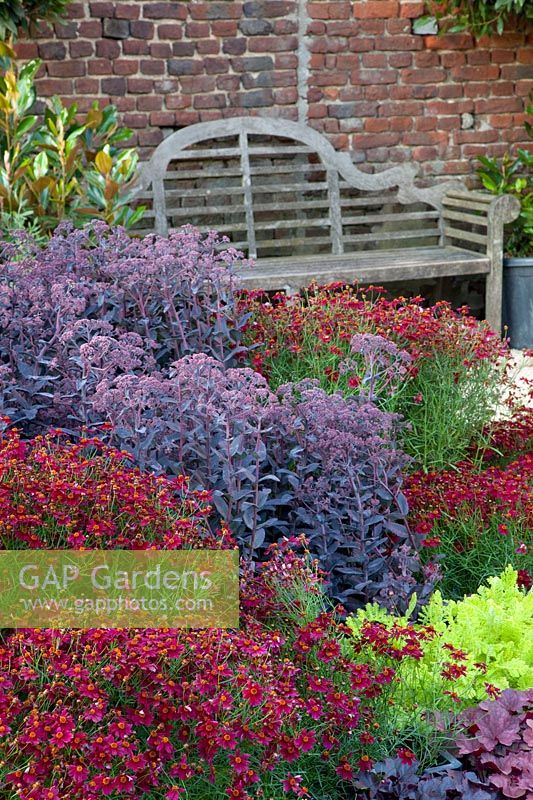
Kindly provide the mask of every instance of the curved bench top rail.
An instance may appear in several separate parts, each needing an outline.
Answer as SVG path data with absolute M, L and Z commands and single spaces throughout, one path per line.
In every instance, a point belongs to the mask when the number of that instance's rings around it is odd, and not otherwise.
M 283 119 L 271 119 L 263 117 L 234 117 L 229 119 L 203 122 L 183 128 L 162 141 L 142 168 L 137 189 L 138 193 L 146 190 L 152 182 L 163 177 L 170 161 L 178 157 L 181 151 L 201 142 L 229 136 L 237 136 L 251 134 L 292 139 L 305 144 L 320 156 L 325 166 L 338 170 L 339 174 L 354 188 L 369 191 L 392 188 L 397 185 L 409 202 L 417 201 L 440 207 L 443 186 L 463 186 L 456 182 L 445 184 L 432 189 L 421 190 L 414 186 L 413 180 L 419 169 L 413 165 L 405 164 L 379 172 L 371 173 L 363 172 L 356 167 L 347 153 L 337 151 L 324 136 L 306 125 Z
M 337 169 L 341 176 L 356 189 L 372 191 L 411 184 L 419 169 L 411 165 L 403 165 L 380 172 L 371 174 L 363 172 L 356 168 L 348 154 L 336 151 L 328 140 L 315 130 L 305 125 L 282 119 L 273 119 L 258 117 L 237 117 L 218 121 L 194 124 L 172 134 L 159 145 L 143 168 L 140 176 L 138 190 L 146 190 L 152 181 L 163 176 L 171 160 L 178 158 L 181 151 L 200 142 L 236 135 L 246 134 L 271 136 L 292 139 L 305 144 L 320 156 L 325 166 Z
M 306 125 L 283 119 L 256 117 L 236 117 L 192 125 L 172 134 L 157 147 L 148 162 L 142 166 L 134 197 L 139 197 L 151 188 L 155 226 L 159 233 L 166 234 L 168 227 L 169 197 L 165 182 L 170 163 L 175 161 L 216 157 L 238 159 L 237 171 L 241 177 L 244 216 L 243 227 L 246 231 L 246 244 L 250 256 L 256 257 L 260 241 L 256 242 L 257 226 L 255 220 L 253 174 L 257 174 L 250 166 L 250 159 L 258 154 L 276 158 L 280 153 L 289 151 L 318 156 L 325 173 L 329 209 L 327 222 L 332 254 L 342 254 L 347 240 L 343 208 L 345 204 L 340 193 L 340 179 L 348 186 L 357 191 L 373 193 L 396 189 L 396 201 L 404 205 L 422 203 L 440 212 L 444 195 L 452 188 L 465 188 L 457 182 L 443 184 L 427 189 L 419 189 L 413 182 L 419 168 L 411 164 L 404 164 L 376 173 L 364 173 L 354 165 L 348 153 L 338 152 L 324 136 Z M 294 141 L 298 147 L 279 147 L 279 139 Z M 254 143 L 253 136 L 272 138 L 272 142 Z M 203 142 L 208 143 L 204 151 L 191 149 Z M 217 141 L 229 138 L 236 140 L 230 145 L 222 141 L 217 148 Z M 284 222 L 277 222 L 272 227 L 283 227 Z M 259 200 L 258 210 L 266 207 Z M 415 215 L 410 214 L 405 217 L 412 220 Z M 287 190 L 280 184 L 279 192 Z M 285 204 L 280 200 L 280 212 Z M 352 242 L 359 238 L 352 235 Z M 401 220 L 401 212 L 396 219 Z

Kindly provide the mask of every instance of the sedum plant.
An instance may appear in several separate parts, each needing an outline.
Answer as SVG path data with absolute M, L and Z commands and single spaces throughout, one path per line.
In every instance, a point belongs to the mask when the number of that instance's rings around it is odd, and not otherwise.
M 217 517 L 228 523 L 249 559 L 262 558 L 267 545 L 282 534 L 307 534 L 312 552 L 330 574 L 330 593 L 350 607 L 382 596 L 384 601 L 403 610 L 413 590 L 422 598 L 419 537 L 411 535 L 403 523 L 407 509 L 402 493 L 402 470 L 408 460 L 397 445 L 398 417 L 377 408 L 368 398 L 326 393 L 310 380 L 272 390 L 263 376 L 238 364 L 246 354 L 241 338 L 249 314 L 237 304 L 235 271 L 243 257 L 214 233 L 206 236 L 190 226 L 163 238 L 152 234 L 139 240 L 97 221 L 80 230 L 61 224 L 44 249 L 10 242 L 0 256 L 0 396 L 4 403 L 3 412 L 23 427 L 25 434 L 46 430 L 50 424 L 74 430 L 103 423 L 111 424 L 110 441 L 133 454 L 137 465 L 159 472 L 190 474 L 193 486 L 211 488 Z
M 96 102 L 80 121 L 76 104 L 67 107 L 56 97 L 47 104 L 42 119 L 32 112 L 36 101 L 35 78 L 41 62 L 33 60 L 19 68 L 6 50 L 0 82 L 0 150 L 3 154 L 0 164 L 0 208 L 6 228 L 13 230 L 19 223 L 42 236 L 48 236 L 62 219 L 71 219 L 78 227 L 92 217 L 129 227 L 139 221 L 144 209 L 140 207 L 134 210 L 129 205 L 131 187 L 135 178 L 138 156 L 134 149 L 120 149 L 120 144 L 132 134 L 129 129 L 119 127 L 117 108 L 111 105 L 101 109 Z

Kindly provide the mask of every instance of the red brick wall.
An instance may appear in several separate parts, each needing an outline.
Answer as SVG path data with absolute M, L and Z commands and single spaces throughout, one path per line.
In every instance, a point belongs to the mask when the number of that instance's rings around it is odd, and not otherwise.
M 38 31 L 32 39 L 18 44 L 21 57 L 42 57 L 44 64 L 38 86 L 41 97 L 57 94 L 85 109 L 96 98 L 117 103 L 125 124 L 134 129 L 134 140 L 145 156 L 167 133 L 191 123 L 249 113 L 301 119 L 329 136 L 336 147 L 350 150 L 355 161 L 381 167 L 389 163 L 416 160 L 425 175 L 459 175 L 471 172 L 476 155 L 502 153 L 512 144 L 526 144 L 523 127 L 525 102 L 533 84 L 533 40 L 522 33 L 511 33 L 475 44 L 467 34 L 442 37 L 412 35 L 412 20 L 421 14 L 423 3 L 416 0 L 258 0 L 167 1 L 139 0 L 124 2 L 73 2 L 68 24 Z

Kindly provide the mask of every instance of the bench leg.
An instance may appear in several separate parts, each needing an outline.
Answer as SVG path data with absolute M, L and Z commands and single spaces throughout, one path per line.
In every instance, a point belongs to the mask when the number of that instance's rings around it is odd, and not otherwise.
M 502 262 L 497 259 L 494 259 L 491 266 L 491 272 L 487 275 L 486 288 L 486 297 L 485 301 L 486 309 L 485 313 L 486 319 L 493 330 L 501 336 L 502 324 L 503 272 Z
M 292 297 L 298 295 L 300 290 L 294 286 L 286 285 L 283 288 L 283 290 L 286 294 L 288 297 Z

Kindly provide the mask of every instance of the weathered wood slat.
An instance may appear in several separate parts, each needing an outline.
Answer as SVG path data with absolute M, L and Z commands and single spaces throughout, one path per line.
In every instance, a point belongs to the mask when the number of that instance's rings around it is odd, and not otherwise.
M 416 228 L 418 229 L 387 232 L 388 239 L 393 246 L 395 240 L 423 239 L 430 238 L 434 238 L 440 236 L 440 231 L 436 228 L 427 228 L 429 229 Z M 363 243 L 376 241 L 376 233 L 345 235 L 344 238 L 345 243 Z
M 450 190 L 445 197 L 462 200 L 468 202 L 477 202 L 486 205 L 490 205 L 493 199 L 493 195 L 487 193 L 475 191 L 460 191 Z
M 254 224 L 254 216 L 250 170 L 249 156 L 248 137 L 246 131 L 241 131 L 239 139 L 241 154 L 242 180 L 244 191 L 244 196 L 247 236 L 249 257 L 255 258 L 257 254 Z
M 343 222 L 341 213 L 339 183 L 337 171 L 329 169 L 327 173 L 329 208 L 329 221 L 332 245 L 332 254 L 337 255 L 342 254 L 344 250 L 343 239 Z
M 402 212 L 387 214 L 382 214 L 364 215 L 353 217 L 344 217 L 343 221 L 345 225 L 358 225 L 385 222 L 401 222 L 409 220 L 416 220 L 439 219 L 439 214 L 435 211 L 428 211 L 426 212 Z
M 174 212 L 184 209 L 190 209 L 191 213 L 200 213 L 209 207 L 205 206 L 181 206 L 173 207 L 171 203 L 175 200 L 179 201 L 184 197 L 197 197 L 201 195 L 202 189 L 192 189 L 186 194 L 186 190 L 176 189 L 167 189 L 165 194 L 167 199 L 167 209 Z M 355 198 L 341 198 L 340 203 L 341 208 L 373 208 L 392 203 L 390 197 L 382 196 L 374 197 L 366 196 Z M 283 209 L 290 210 L 329 208 L 328 196 L 318 199 L 305 199 L 298 201 L 283 202 Z M 280 211 L 279 203 L 268 203 L 254 202 L 254 211 Z M 152 199 L 152 193 L 148 191 L 142 194 L 143 202 Z M 244 195 L 240 186 L 234 188 L 238 190 L 232 194 Z M 227 189 L 219 189 L 218 194 L 227 194 Z M 218 211 L 221 207 L 226 209 L 225 205 L 220 207 L 210 206 Z
M 244 205 L 228 205 L 224 206 L 209 206 L 181 207 L 177 208 L 167 207 L 167 212 L 168 216 L 187 218 L 194 218 L 198 216 L 210 216 L 215 217 L 220 214 L 229 215 L 238 215 L 245 220 L 245 209 Z
M 458 211 L 453 211 L 444 207 L 442 216 L 446 220 L 458 221 L 484 227 L 486 228 L 488 224 L 487 217 L 485 216 L 478 216 Z
M 315 153 L 312 148 L 304 146 L 288 146 L 272 147 L 252 145 L 250 148 L 250 156 L 260 156 L 277 157 L 281 155 L 298 155 L 305 154 L 310 155 Z
M 301 237 L 266 238 L 262 239 L 257 238 L 257 245 L 259 252 L 262 249 L 272 249 L 273 246 L 277 249 L 291 249 L 307 246 L 327 244 L 331 244 L 331 238 L 329 235 L 317 236 L 306 235 Z M 324 254 L 322 257 L 329 258 L 329 254 Z
M 417 264 L 433 263 L 439 253 L 443 263 L 463 263 L 467 262 L 481 265 L 487 261 L 486 255 L 461 248 L 452 246 L 424 246 L 412 250 L 402 248 L 386 250 L 363 251 L 332 257 L 332 259 L 341 263 L 360 263 L 367 260 L 373 264 L 390 264 L 392 260 Z M 304 255 L 295 255 L 290 259 L 291 267 L 301 271 L 311 265 L 320 265 L 323 261 L 323 255 Z M 256 270 L 258 263 L 264 269 L 273 267 L 282 269 L 287 263 L 286 257 L 274 257 L 270 258 L 260 258 L 251 269 Z M 242 274 L 248 274 L 248 268 L 242 268 Z
M 208 167 L 194 170 L 167 170 L 165 174 L 165 181 L 172 180 L 178 180 L 211 179 L 241 176 L 241 165 L 236 161 L 237 166 L 233 167 L 222 167 L 213 169 Z
M 330 217 L 307 217 L 271 220 L 255 222 L 255 231 L 304 229 L 320 227 L 329 227 L 331 223 Z M 355 227 L 379 223 L 392 222 L 404 223 L 408 221 L 437 219 L 439 215 L 435 212 L 414 212 L 410 214 L 394 214 L 372 215 L 344 218 L 343 222 L 344 226 Z M 247 226 L 236 222 L 216 226 L 218 230 L 226 232 L 232 230 L 246 230 Z M 423 236 L 428 229 L 416 228 L 413 233 Z M 231 207 L 223 208 L 217 208 L 217 213 L 230 212 Z M 370 238 L 365 240 L 376 240 L 376 233 L 368 234 Z M 387 234 L 392 238 L 397 234 L 388 230 Z M 167 209 L 168 216 L 172 216 L 172 211 Z
M 257 269 L 245 279 L 258 287 L 278 289 L 288 285 L 295 288 L 307 285 L 309 281 L 358 280 L 381 281 L 488 273 L 486 299 L 488 320 L 499 330 L 501 319 L 502 254 L 504 225 L 517 217 L 520 204 L 510 196 L 495 197 L 481 191 L 471 192 L 456 181 L 419 189 L 414 182 L 416 167 L 406 164 L 372 174 L 360 171 L 347 153 L 338 153 L 321 134 L 307 126 L 287 120 L 251 116 L 233 118 L 190 126 L 167 137 L 157 148 L 139 177 L 137 196 L 153 203 L 142 228 L 152 219 L 158 232 L 166 234 L 170 223 L 204 220 L 204 231 L 214 227 L 233 235 L 234 246 L 254 249 L 254 236 L 259 253 L 280 254 L 278 259 L 259 258 Z M 397 203 L 405 209 L 394 214 Z M 474 230 L 461 230 L 465 223 Z M 426 228 L 430 220 L 439 224 Z
M 251 165 L 251 176 L 262 175 L 293 174 L 300 171 L 306 174 L 319 173 L 326 173 L 326 168 L 323 164 L 319 163 L 320 164 L 297 162 L 292 162 L 282 165 L 259 167 Z
M 425 257 L 414 263 L 404 250 L 391 251 L 387 254 L 381 253 L 363 253 L 330 257 L 326 263 L 318 257 L 296 257 L 288 261 L 284 259 L 260 259 L 252 268 L 240 270 L 240 275 L 243 285 L 247 288 L 263 288 L 267 290 L 278 290 L 288 286 L 292 288 L 305 288 L 313 279 L 322 284 L 337 281 L 350 282 L 357 280 L 363 282 L 380 282 L 410 280 L 446 276 L 477 274 L 487 274 L 490 270 L 490 260 L 485 256 L 477 256 L 469 252 L 437 247 L 425 250 Z
M 445 197 L 443 201 L 443 207 L 459 208 L 468 211 L 478 211 L 486 215 L 488 208 L 486 204 L 473 201 L 466 201 L 449 197 Z
M 244 206 L 228 206 L 224 207 L 209 207 L 181 208 L 175 209 L 171 208 L 167 208 L 167 218 L 182 218 L 184 224 L 193 219 L 200 216 L 206 216 L 216 218 L 217 215 L 234 216 L 239 217 L 236 222 L 245 221 L 245 213 Z M 143 219 L 153 219 L 155 215 L 154 209 L 147 209 L 143 214 Z
M 218 158 L 227 158 L 232 157 L 236 159 L 240 159 L 240 154 L 238 146 L 232 146 L 234 147 L 216 148 L 206 148 L 191 150 L 183 150 L 180 154 L 180 160 L 200 160 Z
M 325 181 L 297 183 L 283 183 L 281 184 L 277 181 L 270 184 L 254 184 L 254 196 L 261 194 L 276 194 L 281 192 L 285 193 L 290 192 L 307 192 L 326 191 L 328 187 Z
M 205 148 L 189 150 L 183 150 L 180 154 L 180 159 L 188 160 L 201 159 L 226 158 L 230 157 L 240 158 L 240 151 L 238 145 L 233 147 L 211 148 Z M 269 147 L 253 146 L 249 148 L 250 156 L 262 156 L 277 157 L 281 155 L 289 155 L 312 154 L 313 152 L 311 148 L 297 146 L 291 147 L 284 146 L 275 148 Z
M 449 237 L 452 238 L 479 244 L 483 245 L 487 245 L 487 236 L 469 231 L 465 231 L 447 226 L 444 226 L 444 234 Z
M 176 195 L 180 197 L 198 197 L 201 190 L 203 195 L 206 198 L 213 196 L 238 195 L 244 195 L 244 189 L 242 185 L 238 186 L 218 187 L 203 188 L 200 190 L 197 188 L 178 190 L 166 190 L 166 194 L 169 195 L 171 191 L 176 191 Z
M 328 238 L 324 237 L 306 237 L 288 237 L 281 239 L 257 239 L 257 245 L 259 250 L 274 246 L 278 249 L 292 249 L 312 244 L 322 244 L 327 243 Z M 436 229 L 420 229 L 408 231 L 400 231 L 389 234 L 391 241 L 398 240 L 406 241 L 411 240 L 419 240 L 434 239 L 440 237 L 440 230 Z M 346 235 L 343 236 L 345 250 L 349 244 L 363 244 L 376 242 L 376 233 L 366 233 L 368 234 Z

